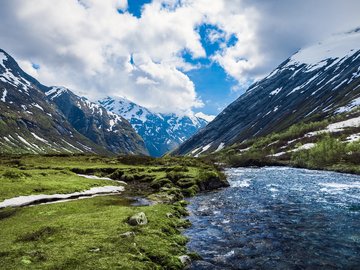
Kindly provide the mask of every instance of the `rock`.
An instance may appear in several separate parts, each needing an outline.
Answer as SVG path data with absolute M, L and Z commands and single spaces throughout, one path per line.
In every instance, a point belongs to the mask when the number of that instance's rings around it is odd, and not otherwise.
M 184 265 L 184 269 L 189 269 L 191 264 L 191 258 L 187 255 L 183 255 L 178 257 L 183 265 Z
M 167 218 L 173 218 L 175 216 L 171 213 L 166 213 Z
M 100 248 L 92 248 L 88 251 L 93 252 L 99 252 L 100 250 Z
M 133 226 L 142 225 L 146 225 L 148 222 L 147 218 L 144 212 L 139 212 L 141 213 L 138 213 L 132 216 L 128 219 L 128 223 Z
M 119 235 L 124 238 L 128 238 L 135 237 L 135 233 L 130 231 L 126 232 Z

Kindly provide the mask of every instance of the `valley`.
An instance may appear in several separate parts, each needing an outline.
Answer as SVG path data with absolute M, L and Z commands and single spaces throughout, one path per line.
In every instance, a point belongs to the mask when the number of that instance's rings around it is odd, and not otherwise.
M 0 269 L 9 270 L 39 269 L 60 270 L 116 269 L 125 270 L 215 270 L 242 269 L 247 270 L 360 269 L 360 40 L 359 3 L 354 0 L 338 1 L 305 1 L 185 0 L 96 1 L 92 0 L 35 1 L 3 1 L 0 10 L 0 175 Z

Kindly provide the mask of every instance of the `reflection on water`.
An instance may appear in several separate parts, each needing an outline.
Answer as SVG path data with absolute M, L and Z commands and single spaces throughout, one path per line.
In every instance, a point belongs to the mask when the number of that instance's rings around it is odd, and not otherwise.
M 352 175 L 331 172 L 315 171 L 300 169 L 267 167 L 269 168 L 251 168 L 229 169 L 227 173 L 231 187 L 220 191 L 203 194 L 191 199 L 189 209 L 191 213 L 190 220 L 194 225 L 185 232 L 191 239 L 188 245 L 189 249 L 198 252 L 204 259 L 193 264 L 192 269 L 360 269 L 360 177 Z

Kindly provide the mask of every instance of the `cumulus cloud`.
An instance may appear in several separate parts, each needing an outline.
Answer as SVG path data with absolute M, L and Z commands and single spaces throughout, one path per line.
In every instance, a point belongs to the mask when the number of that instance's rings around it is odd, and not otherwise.
M 186 72 L 201 66 L 186 62 L 182 56 L 183 51 L 187 51 L 193 59 L 207 59 L 219 63 L 228 75 L 236 79 L 239 84 L 232 89 L 241 89 L 254 80 L 261 78 L 298 49 L 335 32 L 347 31 L 360 25 L 357 12 L 360 7 L 360 2 L 356 0 L 339 1 L 335 0 L 269 1 L 251 0 L 155 0 L 143 6 L 141 17 L 137 18 L 127 11 L 129 3 L 125 0 L 65 0 L 59 1 L 37 0 L 2 0 L 0 12 L 0 46 L 16 57 L 23 68 L 36 78 L 48 85 L 65 85 L 81 95 L 85 95 L 95 100 L 106 95 L 125 96 L 144 106 L 163 112 L 190 112 L 194 108 L 204 106 Z M 207 55 L 198 28 L 203 24 L 213 25 L 219 30 L 208 30 L 207 41 L 211 43 L 219 43 L 219 50 L 211 55 Z M 229 44 L 230 37 L 236 37 L 236 41 Z M 35 69 L 33 63 L 40 65 L 40 69 Z

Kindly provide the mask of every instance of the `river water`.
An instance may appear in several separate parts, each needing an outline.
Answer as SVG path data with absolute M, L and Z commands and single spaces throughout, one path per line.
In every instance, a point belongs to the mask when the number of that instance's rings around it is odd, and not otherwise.
M 188 247 L 191 251 L 199 253 L 204 259 L 193 263 L 192 268 L 197 270 L 204 269 L 360 269 L 360 176 L 330 172 L 280 167 L 267 167 L 263 168 L 248 168 L 228 169 L 226 173 L 231 186 L 223 190 L 201 194 L 191 199 L 191 203 L 189 207 L 191 221 L 193 226 L 184 233 L 191 238 Z

